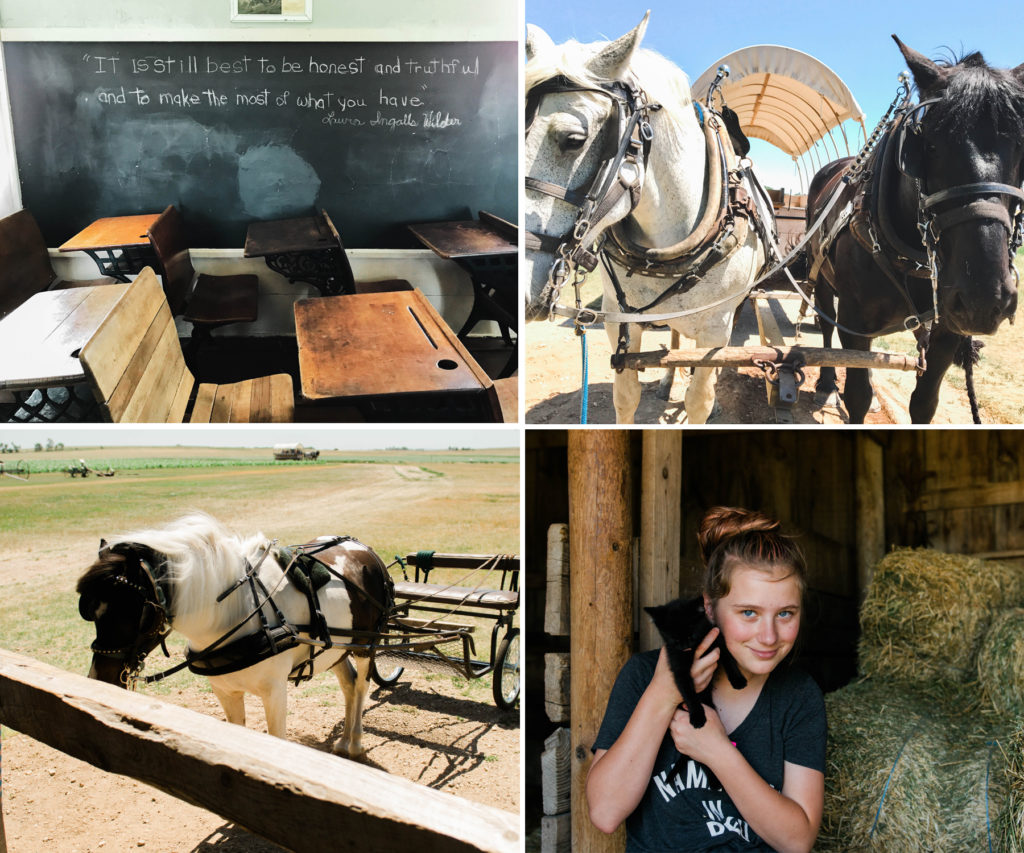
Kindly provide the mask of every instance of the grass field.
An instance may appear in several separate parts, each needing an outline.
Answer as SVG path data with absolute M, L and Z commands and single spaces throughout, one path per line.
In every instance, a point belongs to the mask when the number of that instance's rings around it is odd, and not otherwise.
M 315 463 L 265 463 L 270 451 L 143 448 L 68 449 L 61 452 L 23 453 L 19 455 L 33 470 L 28 483 L 0 476 L 0 646 L 76 672 L 87 670 L 94 628 L 79 617 L 74 587 L 78 577 L 94 558 L 100 538 L 165 523 L 190 510 L 205 510 L 242 535 L 259 531 L 286 544 L 297 544 L 325 534 L 349 534 L 370 545 L 389 563 L 397 555 L 426 550 L 484 554 L 519 553 L 519 450 L 493 451 L 328 453 Z M 118 471 L 114 478 L 70 479 L 60 470 L 80 457 L 96 469 L 111 464 Z M 154 653 L 149 671 L 161 666 L 160 653 Z M 192 678 L 187 673 L 175 677 L 175 688 Z M 184 643 L 174 634 L 173 649 Z

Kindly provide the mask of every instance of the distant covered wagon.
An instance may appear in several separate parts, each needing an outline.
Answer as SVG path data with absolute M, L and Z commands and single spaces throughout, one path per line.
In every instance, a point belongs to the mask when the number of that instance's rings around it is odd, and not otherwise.
M 291 444 L 279 444 L 274 446 L 274 460 L 314 460 L 318 458 L 320 451 L 315 449 L 305 450 L 301 443 L 295 443 Z

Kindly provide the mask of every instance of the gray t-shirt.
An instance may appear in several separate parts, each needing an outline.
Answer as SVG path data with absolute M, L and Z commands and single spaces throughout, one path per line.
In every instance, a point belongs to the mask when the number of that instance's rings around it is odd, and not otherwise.
M 771 850 L 745 822 L 734 804 L 721 788 L 710 789 L 705 766 L 689 759 L 678 775 L 668 778 L 680 755 L 666 730 L 654 767 L 654 774 L 640 803 L 626 821 L 627 849 L 631 853 L 678 853 L 682 851 Z M 824 700 L 815 682 L 805 673 L 785 664 L 771 673 L 750 713 L 729 736 L 756 772 L 776 790 L 782 790 L 784 761 L 825 772 L 826 720 Z M 653 676 L 660 651 L 656 650 L 634 656 L 626 663 L 615 682 L 593 750 L 610 748 L 621 734 Z

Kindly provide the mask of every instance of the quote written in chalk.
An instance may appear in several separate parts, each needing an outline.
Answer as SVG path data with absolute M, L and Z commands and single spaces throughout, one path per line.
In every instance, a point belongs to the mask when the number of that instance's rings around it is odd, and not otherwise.
M 434 95 L 442 94 L 456 78 L 480 77 L 480 57 L 450 57 L 408 58 L 399 53 L 387 59 L 369 59 L 361 54 L 327 61 L 315 55 L 249 50 L 229 59 L 197 54 L 154 53 L 136 56 L 85 54 L 81 58 L 96 85 L 93 96 L 104 108 L 171 111 L 204 111 L 273 110 L 312 116 L 322 126 L 380 128 L 393 131 L 402 128 L 441 129 L 462 126 L 463 118 L 434 102 Z

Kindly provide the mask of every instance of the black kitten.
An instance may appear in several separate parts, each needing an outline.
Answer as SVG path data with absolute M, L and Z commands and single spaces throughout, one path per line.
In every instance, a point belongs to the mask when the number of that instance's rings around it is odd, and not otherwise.
M 669 665 L 693 727 L 700 728 L 707 722 L 703 705 L 713 706 L 710 685 L 698 694 L 690 672 L 696 648 L 713 627 L 705 612 L 702 596 L 690 600 L 676 599 L 663 605 L 643 608 L 649 613 L 665 644 Z M 720 649 L 719 665 L 723 667 L 730 684 L 737 690 L 746 687 L 747 683 L 719 633 L 707 652 L 716 648 Z M 687 757 L 681 754 L 669 777 L 670 779 L 682 770 Z M 720 787 L 713 773 L 708 769 L 709 784 L 713 787 Z

